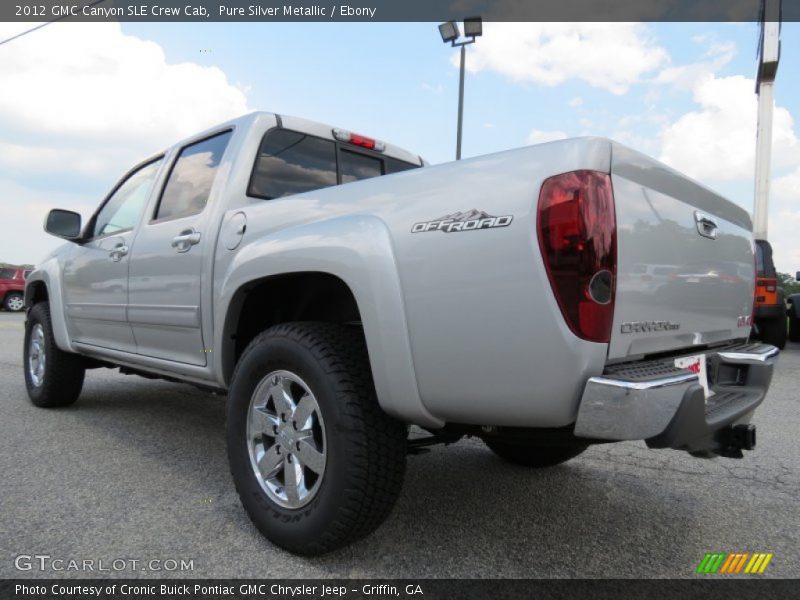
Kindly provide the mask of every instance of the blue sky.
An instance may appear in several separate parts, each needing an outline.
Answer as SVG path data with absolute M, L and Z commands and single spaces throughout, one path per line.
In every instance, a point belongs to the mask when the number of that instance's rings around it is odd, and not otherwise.
M 31 117 L 32 101 L 22 93 L 0 102 L 0 193 L 0 208 L 5 214 L 22 201 L 36 214 L 59 202 L 89 213 L 125 168 L 183 135 L 245 110 L 268 110 L 321 121 L 396 143 L 438 164 L 454 158 L 458 71 L 454 62 L 458 52 L 441 42 L 435 24 L 250 23 L 124 23 L 120 31 L 90 24 L 54 25 L 0 48 L 0 76 L 4 53 L 32 69 L 31 77 L 44 80 L 54 46 L 62 53 L 52 70 L 82 72 L 27 91 L 65 99 L 64 105 L 42 104 L 55 123 L 49 127 Z M 556 31 L 553 25 L 486 25 L 486 36 L 468 49 L 463 154 L 469 157 L 565 136 L 596 135 L 612 137 L 672 164 L 752 210 L 752 153 L 755 119 L 753 86 L 758 28 L 755 24 L 655 23 L 631 26 L 599 25 L 597 31 L 571 27 Z M 800 23 L 783 24 L 781 62 L 776 89 L 776 117 L 774 229 L 778 267 L 787 271 L 800 268 L 800 243 L 793 235 L 800 223 L 800 144 L 797 139 L 800 104 Z M 0 241 L 0 260 L 35 261 L 56 242 L 39 233 L 39 225 L 26 217 L 19 239 L 12 247 Z M 126 115 L 151 111 L 159 116 L 129 128 Z M 37 170 L 25 162 L 44 150 L 51 160 Z M 147 75 L 157 69 L 162 79 Z
M 458 51 L 442 43 L 434 23 L 309 24 L 294 23 L 224 24 L 126 24 L 122 30 L 160 43 L 171 60 L 221 66 L 232 82 L 247 86 L 253 108 L 303 116 L 348 127 L 385 138 L 425 155 L 431 162 L 444 162 L 454 157 L 458 72 L 450 60 Z M 476 155 L 524 145 L 530 130 L 563 130 L 569 135 L 610 135 L 618 118 L 643 113 L 648 86 L 633 86 L 629 93 L 618 97 L 574 79 L 553 87 L 527 83 L 518 84 L 495 72 L 469 73 L 466 84 L 464 156 Z M 718 72 L 722 75 L 740 74 L 755 76 L 758 26 L 750 23 L 647 23 L 657 40 L 668 50 L 675 65 L 702 60 L 706 45 L 690 41 L 697 35 L 711 35 L 736 45 L 735 57 Z M 800 78 L 789 75 L 800 71 L 800 23 L 783 24 L 783 53 L 776 100 L 800 115 Z M 660 108 L 667 114 L 678 116 L 692 109 L 691 93 L 666 90 Z M 584 99 L 583 107 L 577 111 L 567 104 L 576 96 Z M 592 127 L 581 126 L 579 118 L 590 118 Z M 642 129 L 642 135 L 655 135 L 657 131 Z M 468 47 L 467 62 L 474 47 Z

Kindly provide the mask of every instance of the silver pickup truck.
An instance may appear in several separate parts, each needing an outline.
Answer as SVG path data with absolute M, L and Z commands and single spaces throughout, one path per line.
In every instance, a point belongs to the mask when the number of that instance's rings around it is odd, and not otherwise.
M 549 467 L 575 457 L 592 444 L 634 439 L 703 456 L 739 457 L 756 443 L 751 416 L 768 391 L 777 349 L 751 341 L 755 260 L 748 212 L 664 165 L 605 138 L 570 139 L 434 166 L 400 148 L 354 133 L 292 117 L 257 112 L 210 129 L 140 163 L 120 180 L 84 227 L 77 213 L 54 209 L 46 219 L 45 230 L 70 241 L 45 259 L 27 279 L 24 375 L 31 401 L 41 407 L 69 406 L 79 397 L 86 368 L 117 367 L 123 372 L 183 381 L 227 393 L 227 439 L 230 468 L 243 505 L 260 532 L 294 553 L 320 554 L 365 536 L 386 519 L 400 491 L 407 453 L 474 435 L 504 460 L 531 467 Z

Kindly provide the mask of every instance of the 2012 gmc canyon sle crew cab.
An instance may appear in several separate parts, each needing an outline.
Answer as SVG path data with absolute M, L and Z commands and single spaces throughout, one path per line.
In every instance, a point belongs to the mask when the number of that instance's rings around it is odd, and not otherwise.
M 227 392 L 227 439 L 230 468 L 243 505 L 257 527 L 272 541 L 297 553 L 320 554 L 374 531 L 389 513 L 401 488 L 407 454 L 428 444 L 477 435 L 502 459 L 536 468 L 558 464 L 580 454 L 592 443 L 644 439 L 650 447 L 680 449 L 702 455 L 738 456 L 756 442 L 750 417 L 767 392 L 778 350 L 769 345 L 748 342 L 753 308 L 754 260 L 750 218 L 744 210 L 658 162 L 603 138 L 571 139 L 430 167 L 414 154 L 364 136 L 291 117 L 258 112 L 208 130 L 146 160 L 123 177 L 83 228 L 78 213 L 54 209 L 44 228 L 70 241 L 42 262 L 26 281 L 25 381 L 32 403 L 44 407 L 68 406 L 78 398 L 87 368 L 117 366 L 124 372 L 180 380 Z M 658 285 L 642 285 L 641 265 L 670 267 Z M 432 434 L 408 440 L 410 423 Z

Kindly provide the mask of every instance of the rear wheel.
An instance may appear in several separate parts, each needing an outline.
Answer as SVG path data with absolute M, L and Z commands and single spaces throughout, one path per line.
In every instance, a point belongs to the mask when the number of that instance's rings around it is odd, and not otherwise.
M 788 339 L 793 342 L 800 342 L 800 318 L 794 312 L 794 306 L 789 315 L 789 320 Z
M 72 405 L 77 399 L 81 391 L 85 374 L 84 360 L 81 356 L 63 351 L 57 347 L 54 339 L 48 303 L 38 303 L 31 310 L 25 324 L 24 359 L 24 373 L 26 386 L 29 397 L 35 406 L 50 408 Z
M 760 333 L 759 338 L 765 343 L 773 345 L 780 349 L 785 347 L 787 339 L 787 324 L 785 316 L 778 318 L 762 320 L 758 322 Z
M 6 295 L 4 302 L 4 306 L 7 310 L 15 312 L 21 311 L 24 307 L 24 296 L 20 293 L 10 293 Z
M 405 470 L 406 427 L 380 410 L 375 393 L 362 333 L 352 328 L 326 323 L 291 323 L 274 326 L 255 338 L 238 361 L 228 399 L 227 442 L 230 468 L 242 504 L 257 528 L 270 540 L 292 552 L 309 555 L 322 554 L 368 535 L 387 518 L 399 494 Z
M 581 444 L 557 446 L 538 446 L 531 443 L 516 441 L 512 442 L 499 440 L 485 439 L 486 445 L 497 455 L 508 462 L 519 465 L 538 468 L 554 466 L 567 461 L 583 453 L 589 446 Z

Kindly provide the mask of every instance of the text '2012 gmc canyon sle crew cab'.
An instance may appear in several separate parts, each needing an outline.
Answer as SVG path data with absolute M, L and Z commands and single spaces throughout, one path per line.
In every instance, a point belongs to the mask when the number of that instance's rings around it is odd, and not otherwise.
M 184 381 L 227 392 L 227 443 L 231 472 L 244 508 L 260 531 L 276 543 L 297 553 L 319 554 L 363 537 L 384 521 L 400 492 L 407 454 L 430 444 L 478 435 L 502 459 L 533 467 L 554 466 L 580 454 L 591 444 L 627 440 L 704 455 L 740 456 L 756 442 L 751 416 L 767 392 L 778 351 L 770 345 L 748 342 L 753 311 L 754 261 L 751 222 L 746 211 L 658 162 L 604 138 L 564 140 L 436 166 L 390 144 L 297 118 L 256 112 L 192 137 L 143 162 L 123 177 L 83 228 L 79 214 L 56 209 L 48 215 L 45 230 L 71 241 L 45 259 L 28 278 L 26 289 L 25 381 L 33 404 L 44 407 L 66 406 L 78 399 L 86 368 L 115 366 L 126 372 Z M 431 433 L 409 439 L 410 423 Z M 643 272 L 668 273 L 643 284 Z

